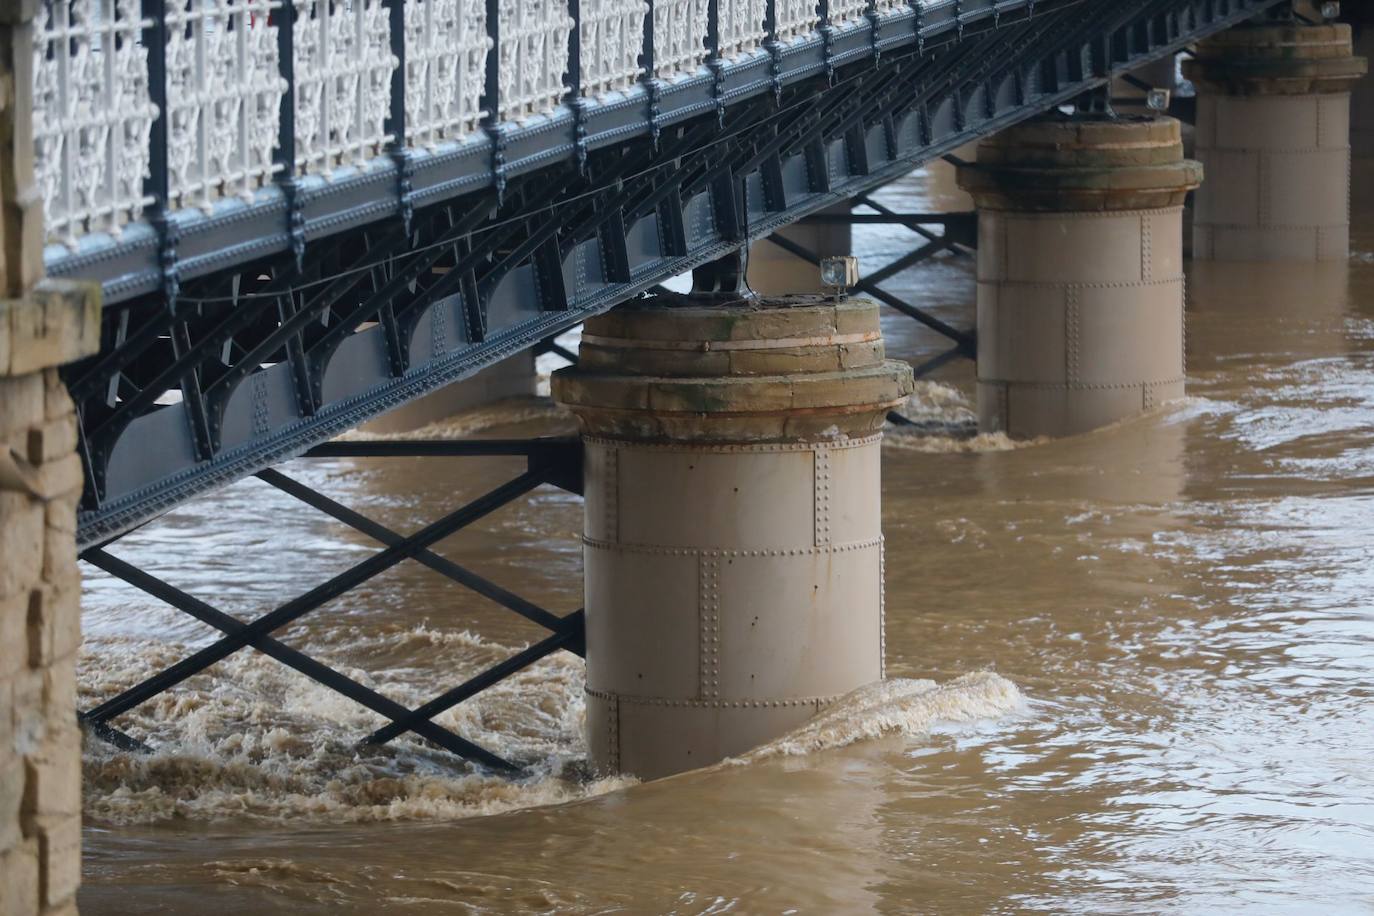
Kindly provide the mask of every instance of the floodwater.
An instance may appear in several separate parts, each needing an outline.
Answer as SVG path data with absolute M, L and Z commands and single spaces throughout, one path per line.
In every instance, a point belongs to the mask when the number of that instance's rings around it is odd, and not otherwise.
M 950 365 L 907 408 L 926 423 L 922 434 L 893 433 L 884 452 L 888 685 L 860 692 L 818 724 L 740 761 L 650 784 L 588 778 L 581 748 L 581 662 L 554 657 L 439 720 L 534 769 L 518 783 L 480 775 L 408 739 L 365 753 L 353 745 L 379 718 L 248 651 L 117 721 L 159 749 L 149 758 L 87 746 L 84 913 L 817 913 L 1230 911 L 1374 911 L 1374 222 L 1363 225 L 1348 267 L 1192 265 L 1188 292 L 1189 399 L 1153 415 L 1075 439 L 1015 445 L 1000 437 L 970 439 L 972 366 Z M 282 637 L 404 703 L 415 705 L 536 638 L 537 630 L 421 567 L 408 563 L 286 629 Z M 364 557 L 373 544 L 253 480 L 181 509 L 120 543 L 114 551 L 236 615 L 254 617 Z M 441 546 L 441 551 L 561 613 L 580 606 L 579 502 L 544 488 Z M 285 470 L 398 530 L 410 530 L 519 470 L 510 459 L 298 460 Z M 94 572 L 88 576 L 81 692 L 87 706 L 207 642 L 205 628 Z M 901 275 L 892 287 L 956 324 L 972 324 L 972 260 L 949 257 Z M 882 192 L 889 205 L 918 209 L 955 204 L 941 179 L 920 174 Z M 885 322 L 892 353 L 915 361 L 938 353 L 943 342 L 894 312 Z M 571 429 L 552 409 L 489 414 L 502 435 L 547 434 Z M 869 269 L 911 248 L 901 232 L 863 227 L 855 242 Z

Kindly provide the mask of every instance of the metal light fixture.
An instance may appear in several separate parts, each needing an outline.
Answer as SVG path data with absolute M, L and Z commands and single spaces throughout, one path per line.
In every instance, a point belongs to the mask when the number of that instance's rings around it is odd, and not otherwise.
M 832 289 L 837 300 L 845 295 L 847 290 L 857 285 L 859 278 L 857 256 L 837 256 L 820 259 L 820 276 L 822 285 Z

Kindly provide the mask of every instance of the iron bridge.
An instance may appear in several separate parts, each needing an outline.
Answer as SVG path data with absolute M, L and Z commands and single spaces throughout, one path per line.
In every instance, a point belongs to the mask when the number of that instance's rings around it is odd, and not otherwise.
M 255 648 L 377 713 L 387 722 L 363 740 L 376 746 L 408 732 L 493 770 L 520 768 L 435 722 L 435 716 L 555 651 L 583 652 L 583 610 L 555 614 L 430 549 L 542 484 L 581 492 L 580 447 L 575 439 L 374 442 L 326 441 L 372 417 L 532 346 L 555 349 L 554 335 L 690 269 L 718 261 L 738 269 L 737 251 L 763 237 L 813 261 L 816 255 L 774 232 L 840 201 L 856 200 L 871 211 L 858 219 L 906 225 L 927 243 L 864 279 L 860 288 L 951 338 L 953 346 L 921 369 L 976 352 L 973 337 L 886 293 L 878 283 L 931 252 L 969 248 L 970 228 L 953 217 L 893 213 L 866 195 L 875 188 L 973 139 L 1065 102 L 1100 109 L 1112 77 L 1279 4 L 1280 0 L 506 0 L 41 0 L 30 67 L 35 171 L 43 198 L 49 275 L 98 282 L 104 290 L 101 352 L 65 371 L 78 411 L 86 484 L 77 522 L 81 558 L 221 632 L 220 639 L 80 714 L 95 734 L 131 750 L 145 747 L 110 721 L 244 648 Z M 112 541 L 186 499 L 251 474 L 380 543 L 378 552 L 249 622 L 238 619 L 108 552 Z M 540 626 L 544 638 L 411 710 L 272 635 L 368 580 L 411 559 Z M 407 535 L 389 529 L 271 467 L 298 457 L 501 455 L 525 459 L 523 473 Z
M 555 0 L 515 4 L 469 0 L 141 0 L 44 0 L 34 52 L 36 158 L 48 229 L 49 275 L 98 281 L 104 288 L 102 351 L 65 374 L 79 411 L 86 486 L 78 524 L 83 548 L 105 541 L 191 497 L 299 455 L 359 423 L 540 342 L 613 305 L 826 207 L 858 196 L 965 142 L 1106 85 L 1111 77 L 1274 6 L 1277 0 L 910 0 Z M 972 336 L 947 329 L 969 356 Z

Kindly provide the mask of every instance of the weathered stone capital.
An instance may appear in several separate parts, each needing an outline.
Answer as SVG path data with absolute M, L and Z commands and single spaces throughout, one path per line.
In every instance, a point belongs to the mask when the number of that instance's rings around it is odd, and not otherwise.
M 6 0 L 6 2 L 0 5 L 0 25 L 12 25 L 29 22 L 36 18 L 40 3 L 39 0 Z
M 554 374 L 553 396 L 579 416 L 588 434 L 631 439 L 706 442 L 798 441 L 868 435 L 880 429 L 888 410 L 903 401 L 913 388 L 910 366 L 884 358 L 876 303 L 861 298 L 837 302 L 817 296 L 796 296 L 705 307 L 676 297 L 662 296 L 622 306 L 586 322 L 578 366 Z
M 1183 61 L 1183 75 L 1195 84 L 1200 92 L 1233 95 L 1307 95 L 1348 91 L 1367 72 L 1367 60 L 1353 55 L 1351 26 L 1342 22 L 1318 25 L 1248 25 L 1228 30 L 1198 43 L 1196 57 Z
M 1182 205 L 1188 191 L 1199 186 L 1202 179 L 1202 164 L 1184 158 L 1179 121 L 1165 117 L 1071 117 L 1055 114 L 1023 122 L 986 139 L 978 147 L 978 162 L 959 167 L 958 184 L 972 194 L 979 209 L 1060 212 L 1152 209 Z
M 0 300 L 0 377 L 22 375 L 69 363 L 98 352 L 100 343 L 101 294 L 98 284 L 64 280 L 44 280 L 21 299 Z

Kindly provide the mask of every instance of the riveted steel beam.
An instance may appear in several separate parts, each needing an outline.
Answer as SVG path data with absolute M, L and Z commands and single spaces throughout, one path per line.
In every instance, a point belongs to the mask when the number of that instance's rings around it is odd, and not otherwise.
M 1106 83 L 1114 75 L 1273 6 L 1274 0 L 1042 0 L 921 10 L 905 30 L 887 22 L 860 42 L 836 29 L 824 62 L 794 73 L 790 49 L 750 92 L 733 90 L 729 65 L 703 83 L 702 104 L 690 117 L 675 108 L 678 88 L 663 87 L 653 132 L 599 135 L 596 110 L 586 111 L 586 168 L 578 170 L 573 152 L 533 160 L 529 138 L 501 127 L 504 151 L 487 146 L 477 184 L 439 178 L 418 162 L 407 199 L 414 209 L 409 232 L 397 218 L 396 182 L 378 184 L 387 201 L 383 217 L 325 216 L 308 212 L 299 269 L 290 250 L 226 241 L 233 263 L 189 253 L 206 239 L 181 239 L 176 344 L 160 286 L 120 285 L 106 316 L 103 353 L 69 371 L 78 391 L 90 485 L 79 518 L 79 541 L 88 545 L 134 526 L 189 497 L 279 462 L 406 401 L 478 371 L 662 282 L 827 207 L 880 186 L 920 163 Z

